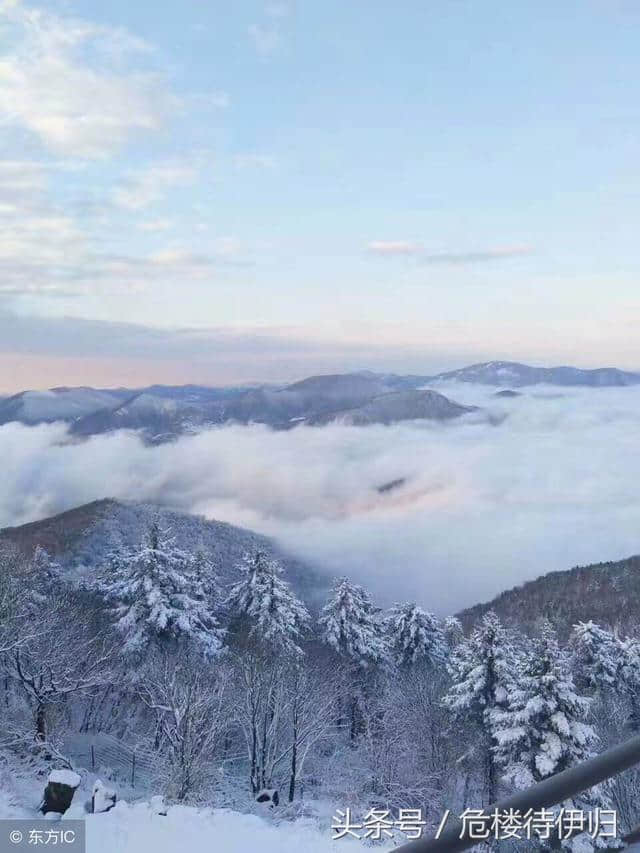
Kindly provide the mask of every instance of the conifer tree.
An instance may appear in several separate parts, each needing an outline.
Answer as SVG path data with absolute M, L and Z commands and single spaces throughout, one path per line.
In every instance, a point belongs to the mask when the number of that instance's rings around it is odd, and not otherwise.
M 282 577 L 282 568 L 276 560 L 268 559 L 263 552 L 259 551 L 252 555 L 246 554 L 241 568 L 242 578 L 232 588 L 227 601 L 227 605 L 231 618 L 248 622 L 248 635 L 262 650 L 295 655 L 303 654 L 299 644 L 311 620 L 304 604 L 294 595 Z
M 364 670 L 385 662 L 388 654 L 380 612 L 372 603 L 367 593 L 361 586 L 352 583 L 346 578 L 341 578 L 335 584 L 329 600 L 323 608 L 319 618 L 320 634 L 322 641 L 340 655 Z
M 465 723 L 470 736 L 475 739 L 471 764 L 482 769 L 485 805 L 496 801 L 499 775 L 498 766 L 494 752 L 498 723 L 497 712 L 507 709 L 509 694 L 513 689 L 517 670 L 514 644 L 495 614 L 491 612 L 484 616 L 480 624 L 469 637 L 458 643 L 450 658 L 449 668 L 452 684 L 444 699 L 445 706 L 453 712 L 455 718 Z
M 622 658 L 621 644 L 612 634 L 593 622 L 578 622 L 574 627 L 570 638 L 571 664 L 576 683 L 580 689 L 590 693 L 601 693 L 616 684 Z
M 395 663 L 400 666 L 407 667 L 419 663 L 427 663 L 433 666 L 443 665 L 447 657 L 447 645 L 442 628 L 437 618 L 414 603 L 396 604 L 390 611 L 387 621 L 392 656 Z
M 505 769 L 505 777 L 518 788 L 523 789 L 586 760 L 593 755 L 597 737 L 594 729 L 587 721 L 591 700 L 577 692 L 568 662 L 568 655 L 560 649 L 552 626 L 547 622 L 541 626 L 541 636 L 531 641 L 523 662 L 523 674 L 510 696 L 509 709 L 494 713 L 495 736 L 497 741 L 496 756 Z M 595 789 L 561 805 L 566 809 L 586 810 L 606 804 L 600 789 Z M 594 849 L 583 835 L 580 840 L 568 841 L 568 846 L 583 850 Z
M 208 655 L 215 655 L 221 650 L 222 632 L 214 615 L 209 608 L 203 586 L 194 575 L 192 557 L 176 547 L 174 540 L 155 523 L 151 527 L 146 541 L 135 551 L 123 554 L 118 552 L 112 556 L 110 570 L 98 581 L 98 589 L 113 606 L 117 629 L 123 636 L 125 654 L 138 654 L 144 651 L 151 642 L 168 642 L 193 641 Z

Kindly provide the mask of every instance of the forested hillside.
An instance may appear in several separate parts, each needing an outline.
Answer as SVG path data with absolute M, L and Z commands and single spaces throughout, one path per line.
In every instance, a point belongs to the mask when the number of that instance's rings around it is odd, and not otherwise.
M 604 590 L 605 566 L 559 573 L 528 586 L 540 594 L 524 600 L 521 625 L 514 609 L 503 619 L 494 611 L 485 612 L 464 632 L 459 619 L 435 617 L 425 602 L 402 602 L 383 610 L 366 590 L 346 577 L 335 579 L 329 591 L 300 578 L 306 567 L 276 556 L 272 543 L 247 531 L 149 507 L 101 501 L 39 523 L 4 531 L 0 537 L 0 701 L 6 718 L 0 734 L 0 762 L 20 776 L 27 767 L 71 767 L 89 775 L 97 762 L 110 784 L 137 796 L 161 793 L 171 802 L 255 810 L 256 801 L 277 791 L 283 815 L 296 816 L 326 801 L 351 810 L 364 832 L 382 805 L 395 831 L 379 837 L 402 839 L 412 809 L 414 831 L 433 833 L 445 811 L 487 806 L 508 791 L 528 786 L 590 757 L 604 747 L 640 730 L 640 641 L 635 630 L 615 633 L 592 621 L 573 622 L 574 602 L 562 612 L 562 578 L 578 576 L 589 591 Z M 622 830 L 640 822 L 640 775 L 631 770 L 607 790 L 593 790 L 564 805 L 573 809 L 616 808 Z M 595 843 L 583 834 L 569 845 L 576 853 L 595 850 Z M 635 579 L 632 560 L 618 577 Z
M 577 621 L 593 620 L 621 632 L 635 632 L 640 624 L 640 556 L 633 556 L 623 560 L 576 567 L 569 570 L 552 572 L 525 584 L 503 592 L 493 600 L 464 610 L 458 615 L 467 630 L 489 611 L 495 611 L 506 624 L 530 631 L 542 615 L 552 621 L 561 635 L 565 637 Z

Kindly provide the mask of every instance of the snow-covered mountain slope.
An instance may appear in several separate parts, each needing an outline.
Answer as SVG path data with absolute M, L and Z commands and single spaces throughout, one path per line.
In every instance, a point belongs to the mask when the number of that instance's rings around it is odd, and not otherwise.
M 143 430 L 146 439 L 153 443 L 172 439 L 182 434 L 189 433 L 220 422 L 222 409 L 222 401 L 195 399 L 188 395 L 182 398 L 174 396 L 167 397 L 147 392 L 142 392 L 129 398 L 117 406 L 92 413 L 72 423 L 70 429 L 72 434 L 82 436 L 96 435 L 120 429 Z
M 179 548 L 193 552 L 202 548 L 213 561 L 223 583 L 234 581 L 237 575 L 236 569 L 244 554 L 259 549 L 275 557 L 281 562 L 288 580 L 310 602 L 325 592 L 327 581 L 312 568 L 282 552 L 273 541 L 251 531 L 231 525 L 146 504 L 126 503 L 105 498 L 48 518 L 20 526 L 0 530 L 0 544 L 11 543 L 30 556 L 37 545 L 42 546 L 61 566 L 70 578 L 88 577 L 107 563 L 108 555 L 113 549 L 137 547 L 147 534 L 152 523 L 156 521 L 174 537 Z
M 323 424 L 334 422 L 357 426 L 373 424 L 390 424 L 406 420 L 424 419 L 431 420 L 448 420 L 475 411 L 476 407 L 463 406 L 432 390 L 409 390 L 388 393 L 374 398 L 360 406 L 346 411 L 319 416 L 309 421 L 313 424 Z
M 57 388 L 44 391 L 28 391 L 0 400 L 0 424 L 15 421 L 31 424 L 61 420 L 70 421 L 119 404 L 130 392 L 120 390 L 110 391 L 87 388 Z
M 624 371 L 614 368 L 602 368 L 587 370 L 565 366 L 547 368 L 535 367 L 514 362 L 502 361 L 491 361 L 440 374 L 433 381 L 454 381 L 501 386 L 519 387 L 544 383 L 561 386 L 578 386 L 599 387 L 626 386 L 640 383 L 640 373 Z
M 350 374 L 313 376 L 280 389 L 259 389 L 237 398 L 225 407 L 224 419 L 243 423 L 250 422 L 259 422 L 275 425 L 284 425 L 295 419 L 309 419 L 331 412 L 340 411 L 358 406 L 382 394 L 392 391 L 392 386 L 376 375 Z
M 551 572 L 532 581 L 505 591 L 491 601 L 468 608 L 458 615 L 466 627 L 473 625 L 488 611 L 495 611 L 506 624 L 533 630 L 541 616 L 550 619 L 557 627 L 562 636 L 566 635 L 577 622 L 592 620 L 602 625 L 619 628 L 622 633 L 634 633 L 640 621 L 640 556 L 633 556 L 623 560 L 577 567 L 564 571 Z
M 365 373 L 312 376 L 284 387 L 262 387 L 210 398 L 192 394 L 166 396 L 148 391 L 139 393 L 115 407 L 94 413 L 73 423 L 71 429 L 74 434 L 86 436 L 121 429 L 142 430 L 148 441 L 160 441 L 217 424 L 230 423 L 262 423 L 277 428 L 290 428 L 303 423 L 320 425 L 337 421 L 359 425 L 371 423 L 386 423 L 415 418 L 437 419 L 455 417 L 467 410 L 434 392 L 418 392 L 413 389 L 396 390 L 402 386 L 401 377 Z M 421 382 L 425 377 L 406 378 L 408 384 Z

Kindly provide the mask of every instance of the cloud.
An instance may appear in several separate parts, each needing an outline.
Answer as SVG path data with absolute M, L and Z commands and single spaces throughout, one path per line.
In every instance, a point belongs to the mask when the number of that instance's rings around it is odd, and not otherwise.
M 529 255 L 533 253 L 533 248 L 528 246 L 509 246 L 505 247 L 499 247 L 476 251 L 464 252 L 425 253 L 421 259 L 426 263 L 433 264 L 449 264 L 453 265 L 460 264 L 471 264 L 480 263 L 512 258 Z
M 264 20 L 248 26 L 248 35 L 257 53 L 265 59 L 279 51 L 284 42 L 284 24 L 290 13 L 290 8 L 288 4 L 281 2 L 270 2 L 263 9 Z
M 454 386 L 446 391 L 463 402 L 483 403 L 509 415 L 498 427 L 475 420 L 444 425 L 424 423 L 369 428 L 333 427 L 276 432 L 260 427 L 228 427 L 181 439 L 173 444 L 149 449 L 133 435 L 123 433 L 97 437 L 84 443 L 66 442 L 64 426 L 28 428 L 13 424 L 0 428 L 0 455 L 3 460 L 3 488 L 0 494 L 0 524 L 22 523 L 106 495 L 150 501 L 247 526 L 276 537 L 289 550 L 331 574 L 348 574 L 370 586 L 382 603 L 409 596 L 442 613 L 455 610 L 546 572 L 601 560 L 621 558 L 638 551 L 637 521 L 640 505 L 635 447 L 640 408 L 640 388 L 608 389 L 565 389 L 551 397 L 544 388 L 532 389 L 516 400 L 496 403 L 491 389 Z M 377 487 L 402 476 L 406 484 L 382 495 Z
M 162 232 L 171 229 L 173 225 L 172 221 L 167 219 L 158 219 L 156 220 L 151 220 L 138 223 L 138 229 L 146 232 L 153 233 Z
M 76 18 L 58 16 L 13 0 L 6 0 L 0 7 L 0 16 L 9 48 L 0 62 L 0 113 L 5 123 L 25 128 L 41 140 L 47 148 L 55 152 L 82 158 L 102 158 L 121 148 L 134 133 L 158 129 L 179 105 L 175 97 L 169 93 L 163 80 L 155 71 L 139 67 L 139 59 L 148 60 L 152 51 L 148 45 L 121 29 L 98 26 Z
M 276 164 L 275 158 L 269 155 L 263 154 L 253 153 L 251 154 L 239 154 L 234 156 L 233 161 L 236 168 L 241 169 L 273 169 Z
M 282 43 L 282 34 L 277 28 L 271 25 L 257 24 L 252 24 L 247 30 L 257 52 L 262 56 L 270 56 L 278 50 Z
M 414 242 L 399 240 L 393 241 L 371 241 L 367 247 L 368 251 L 379 256 L 414 256 L 420 259 L 423 263 L 449 265 L 482 263 L 528 255 L 533 252 L 533 248 L 527 245 L 498 247 L 466 252 L 430 252 L 423 246 Z
M 409 255 L 416 254 L 422 251 L 421 247 L 417 244 L 407 241 L 372 241 L 367 246 L 368 250 L 376 254 L 392 256 L 395 255 Z
M 113 202 L 118 206 L 134 212 L 143 209 L 164 198 L 168 190 L 176 187 L 192 185 L 197 178 L 201 162 L 190 159 L 184 160 L 170 160 L 152 164 L 129 174 L 125 180 L 112 193 Z

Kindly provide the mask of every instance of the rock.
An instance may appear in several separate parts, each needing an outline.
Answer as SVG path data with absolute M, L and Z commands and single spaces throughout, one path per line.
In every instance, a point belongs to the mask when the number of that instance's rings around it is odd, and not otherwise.
M 262 789 L 256 796 L 256 802 L 269 807 L 274 807 L 279 805 L 279 795 L 277 789 Z
M 64 814 L 71 804 L 75 791 L 80 784 L 81 780 L 80 776 L 72 770 L 55 770 L 50 773 L 48 778 L 48 782 L 44 792 L 43 800 L 40 810 L 43 814 L 53 813 Z
M 115 806 L 117 800 L 117 796 L 115 791 L 109 788 L 99 779 L 97 779 L 92 789 L 91 808 L 91 813 L 96 813 L 107 812 Z

